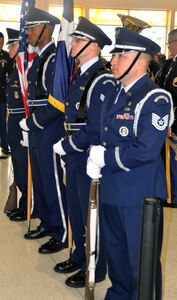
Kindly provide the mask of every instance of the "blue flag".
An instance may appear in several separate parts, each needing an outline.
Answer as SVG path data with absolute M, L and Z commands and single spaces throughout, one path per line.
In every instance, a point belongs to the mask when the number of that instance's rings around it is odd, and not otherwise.
M 74 71 L 74 64 L 75 60 L 71 56 L 71 47 L 70 45 L 71 39 L 68 35 L 74 31 L 74 5 L 73 0 L 64 0 L 64 7 L 58 39 L 57 46 L 55 63 L 53 80 L 51 92 L 49 96 L 48 102 L 53 106 L 64 113 L 64 109 L 65 111 L 64 101 L 70 82 L 72 76 Z

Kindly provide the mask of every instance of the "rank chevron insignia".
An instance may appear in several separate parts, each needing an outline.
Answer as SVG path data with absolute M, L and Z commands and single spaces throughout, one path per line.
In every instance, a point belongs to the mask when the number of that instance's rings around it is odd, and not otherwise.
M 168 123 L 169 115 L 165 115 L 164 117 L 161 117 L 154 113 L 152 113 L 152 125 L 157 129 L 162 131 L 163 130 L 168 126 Z

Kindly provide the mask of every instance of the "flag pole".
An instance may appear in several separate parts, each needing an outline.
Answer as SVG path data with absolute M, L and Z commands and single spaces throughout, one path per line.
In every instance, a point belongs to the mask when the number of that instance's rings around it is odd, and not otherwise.
M 35 0 L 22 0 L 20 19 L 20 32 L 19 45 L 19 49 L 17 57 L 17 64 L 20 83 L 21 88 L 22 96 L 25 112 L 26 117 L 30 116 L 29 115 L 29 109 L 27 104 L 28 92 L 27 74 L 29 65 L 28 64 L 28 48 L 26 36 L 26 30 L 24 29 L 25 23 L 25 17 L 28 11 L 28 9 L 35 6 Z M 27 216 L 28 228 L 28 232 L 30 231 L 31 211 L 32 186 L 32 179 L 31 166 L 30 162 L 29 147 L 28 150 L 28 167 L 27 192 Z
M 29 150 L 28 153 L 28 177 L 27 192 L 27 215 L 28 229 L 28 233 L 30 232 L 30 228 L 31 216 L 31 209 L 32 193 L 32 179 L 31 166 L 30 161 Z
M 166 164 L 166 174 L 167 188 L 168 194 L 167 203 L 170 204 L 171 204 L 171 182 L 170 167 L 170 147 L 168 138 L 166 138 L 165 145 L 165 156 L 166 160 L 165 158 Z
M 60 29 L 58 37 L 55 62 L 54 70 L 54 74 L 52 80 L 52 87 L 51 92 L 49 96 L 48 101 L 52 106 L 59 110 L 63 113 L 65 112 L 65 104 L 64 102 L 68 88 L 74 73 L 75 69 L 75 59 L 71 55 L 71 47 L 70 43 L 72 38 L 68 36 L 74 31 L 74 0 L 64 0 L 64 7 L 63 12 Z M 68 242 L 69 256 L 71 257 L 72 253 L 72 249 L 73 243 L 72 233 L 70 221 L 68 216 Z M 66 180 L 64 177 L 64 183 L 66 186 Z
M 69 217 L 68 215 L 68 246 L 69 254 L 69 258 L 71 258 L 72 254 L 73 242 L 72 231 Z

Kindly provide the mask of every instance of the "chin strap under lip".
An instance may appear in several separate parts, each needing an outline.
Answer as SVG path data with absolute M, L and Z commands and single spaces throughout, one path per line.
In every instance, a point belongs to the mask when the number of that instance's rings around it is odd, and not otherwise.
M 90 40 L 89 41 L 76 55 L 76 56 L 73 57 L 76 59 L 77 59 L 80 54 L 94 41 Z
M 116 79 L 119 80 L 120 80 L 127 75 L 134 65 L 140 56 L 142 52 L 140 51 L 139 51 L 133 61 L 125 72 L 118 78 Z

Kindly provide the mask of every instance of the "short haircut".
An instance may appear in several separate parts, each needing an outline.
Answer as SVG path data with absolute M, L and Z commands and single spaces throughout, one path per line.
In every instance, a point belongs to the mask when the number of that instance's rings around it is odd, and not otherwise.
M 173 30 L 169 33 L 169 37 L 176 37 L 177 35 L 177 28 Z
M 0 32 L 0 38 L 4 38 L 4 36 L 2 32 Z

